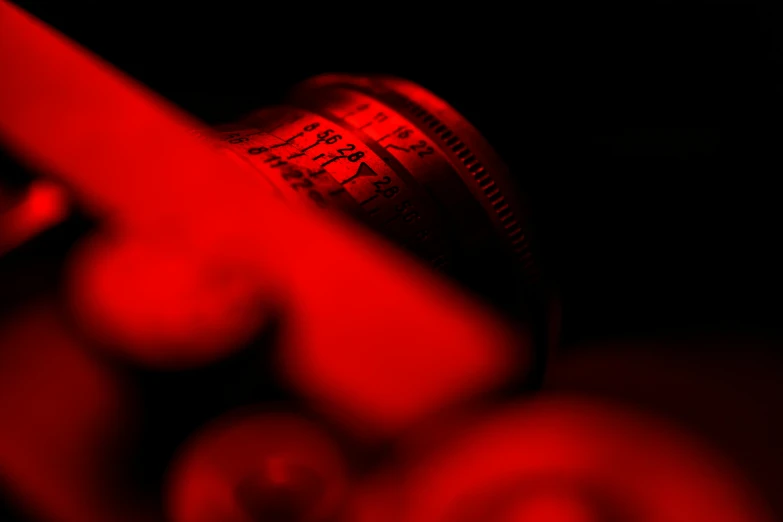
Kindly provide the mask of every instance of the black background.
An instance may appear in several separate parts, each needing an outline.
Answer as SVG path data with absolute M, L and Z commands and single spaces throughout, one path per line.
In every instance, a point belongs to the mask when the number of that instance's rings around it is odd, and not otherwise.
M 229 122 L 252 109 L 279 101 L 293 83 L 322 72 L 381 73 L 405 77 L 428 87 L 460 110 L 481 130 L 511 166 L 530 201 L 545 265 L 564 295 L 564 346 L 599 346 L 588 359 L 567 360 L 553 381 L 558 388 L 586 390 L 638 402 L 691 425 L 741 463 L 781 512 L 781 393 L 781 278 L 780 208 L 782 85 L 777 81 L 783 61 L 782 9 L 751 2 L 676 2 L 526 8 L 526 3 L 453 3 L 441 9 L 414 2 L 349 4 L 319 3 L 224 2 L 178 9 L 128 3 L 16 2 L 206 123 Z M 676 343 L 649 341 L 676 338 Z
M 782 62 L 777 9 L 745 2 L 677 2 L 618 8 L 595 4 L 579 8 L 507 8 L 487 2 L 436 9 L 425 4 L 387 3 L 298 5 L 275 2 L 225 3 L 164 9 L 132 3 L 17 2 L 25 8 L 208 124 L 228 121 L 256 107 L 276 103 L 293 83 L 321 72 L 387 73 L 415 80 L 444 97 L 478 126 L 512 167 L 532 202 L 537 232 L 549 270 L 563 291 L 565 344 L 598 339 L 700 331 L 777 333 L 781 308 L 778 183 L 780 173 L 781 85 L 775 81 Z

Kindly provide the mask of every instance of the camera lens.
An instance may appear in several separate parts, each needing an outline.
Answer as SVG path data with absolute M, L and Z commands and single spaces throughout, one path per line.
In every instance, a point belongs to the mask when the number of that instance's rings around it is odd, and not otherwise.
M 239 122 L 219 127 L 221 144 L 241 158 L 251 163 L 281 197 L 293 203 L 333 209 L 348 215 L 401 246 L 432 267 L 514 316 L 524 312 L 537 297 L 540 276 L 532 255 L 527 212 L 506 166 L 474 127 L 453 108 L 423 87 L 397 78 L 329 74 L 310 79 L 292 89 L 285 105 L 260 109 Z

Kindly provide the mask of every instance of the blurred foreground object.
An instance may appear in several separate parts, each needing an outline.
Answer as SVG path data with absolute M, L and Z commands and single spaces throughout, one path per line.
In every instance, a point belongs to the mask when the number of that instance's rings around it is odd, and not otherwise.
M 252 522 L 258 520 L 281 520 L 303 522 L 319 522 L 333 520 L 341 506 L 347 489 L 347 479 L 340 452 L 316 426 L 290 415 L 255 413 L 251 412 L 226 416 L 200 432 L 186 447 L 176 463 L 169 481 L 169 509 L 172 522 Z
M 65 194 L 58 185 L 45 181 L 38 181 L 29 185 L 22 194 L 4 194 L 0 188 L 0 256 L 31 239 L 43 231 L 57 224 L 64 219 L 67 213 L 67 203 Z
M 403 464 L 367 481 L 365 489 L 359 496 L 350 522 L 390 521 L 423 522 L 693 522 L 773 522 L 750 483 L 704 441 L 692 437 L 659 418 L 610 403 L 581 396 L 556 394 L 470 416 L 421 438 L 401 458 Z

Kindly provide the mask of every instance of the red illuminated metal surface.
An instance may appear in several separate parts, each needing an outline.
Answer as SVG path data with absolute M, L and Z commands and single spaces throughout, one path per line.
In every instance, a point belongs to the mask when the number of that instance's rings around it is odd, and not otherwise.
M 232 354 L 273 318 L 283 316 L 276 370 L 328 428 L 289 416 L 229 416 L 196 431 L 171 467 L 167 501 L 173 521 L 246 520 L 277 505 L 260 491 L 297 483 L 280 495 L 314 502 L 310 512 L 286 514 L 299 520 L 422 521 L 532 520 L 558 522 L 609 520 L 582 487 L 586 483 L 610 494 L 609 505 L 629 521 L 770 521 L 721 459 L 666 426 L 617 410 L 581 401 L 544 400 L 460 420 L 460 407 L 492 392 L 530 365 L 531 338 L 390 244 L 336 214 L 317 211 L 333 204 L 356 214 L 368 213 L 368 186 L 344 163 L 365 163 L 411 204 L 401 211 L 391 204 L 372 212 L 388 219 L 413 207 L 418 217 L 398 230 L 399 239 L 437 267 L 447 267 L 451 249 L 435 215 L 428 214 L 425 194 L 399 178 L 402 171 L 415 172 L 435 194 L 460 193 L 450 213 L 459 215 L 460 201 L 478 201 L 464 225 L 482 212 L 505 233 L 506 243 L 530 278 L 536 278 L 523 228 L 524 218 L 494 154 L 451 109 L 425 91 L 399 79 L 372 82 L 330 76 L 302 86 L 291 98 L 302 100 L 302 92 L 323 89 L 318 101 L 294 123 L 269 111 L 216 134 L 18 9 L 0 2 L 0 139 L 29 167 L 62 186 L 70 201 L 100 221 L 99 228 L 70 255 L 64 296 L 15 310 L 0 323 L 0 478 L 15 500 L 44 521 L 165 520 L 157 505 L 136 491 L 124 467 L 140 413 L 136 386 L 109 359 L 140 368 L 178 369 L 208 366 Z M 323 147 L 336 135 L 357 137 L 352 151 L 330 151 L 347 159 L 323 165 L 313 153 L 291 162 L 310 176 L 324 169 L 331 174 L 299 188 L 302 205 L 289 206 L 275 196 L 301 182 L 287 167 L 288 177 L 261 179 L 257 162 L 280 161 L 267 154 L 273 144 L 295 156 L 307 146 L 291 138 L 316 123 L 315 135 Z M 354 471 L 330 434 L 338 432 L 361 447 L 392 446 L 390 464 Z M 38 196 L 14 223 L 30 223 L 30 216 L 58 216 L 63 199 Z M 239 143 L 268 149 L 249 158 L 229 149 Z M 320 481 L 293 479 L 295 469 L 315 470 L 325 477 Z M 545 478 L 543 486 L 520 493 L 520 481 Z M 262 135 L 249 136 L 262 122 L 281 124 Z M 481 241 L 481 231 L 464 235 L 465 249 Z M 461 185 L 445 172 L 456 169 L 463 176 Z

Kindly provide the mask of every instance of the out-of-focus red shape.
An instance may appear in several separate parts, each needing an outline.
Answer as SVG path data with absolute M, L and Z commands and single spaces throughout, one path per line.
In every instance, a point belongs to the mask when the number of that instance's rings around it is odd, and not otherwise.
M 410 522 L 489 522 L 513 520 L 535 514 L 531 520 L 562 522 L 583 518 L 603 520 L 612 515 L 626 522 L 773 522 L 773 518 L 745 477 L 699 440 L 654 417 L 586 398 L 549 396 L 469 418 L 427 444 L 414 446 L 409 464 L 394 472 L 393 481 L 376 480 L 379 486 L 358 497 L 350 522 L 377 521 L 376 513 L 396 513 L 392 519 Z M 575 495 L 567 492 L 581 490 L 590 495 Z M 595 497 L 594 505 L 584 500 Z
M 88 315 L 93 328 L 90 333 L 93 338 L 106 339 L 121 338 L 120 350 L 127 351 L 128 355 L 147 364 L 164 367 L 184 367 L 208 363 L 240 344 L 249 340 L 264 323 L 271 299 L 251 267 L 244 267 L 238 264 L 210 262 L 159 242 L 149 241 L 144 235 L 127 234 L 119 237 L 101 236 L 93 238 L 83 245 L 76 259 L 71 284 L 78 296 L 81 315 Z
M 528 499 L 523 503 L 513 506 L 508 511 L 498 514 L 499 518 L 491 522 L 606 522 L 606 518 L 602 517 L 579 499 L 559 492 L 554 492 L 532 499 Z
M 219 267 L 219 271 L 252 271 L 250 280 L 282 314 L 280 369 L 291 385 L 353 430 L 385 435 L 404 428 L 447 405 L 492 387 L 526 364 L 530 345 L 486 310 L 381 241 L 330 215 L 292 211 L 274 199 L 252 178 L 259 174 L 210 147 L 191 130 L 200 125 L 20 10 L 2 2 L 0 18 L 0 138 L 31 165 L 63 181 L 79 204 L 104 218 L 104 228 L 121 240 L 143 237 L 150 245 L 165 245 L 166 254 L 190 259 L 198 267 Z M 160 276 L 161 264 L 138 259 L 136 271 L 150 270 L 148 278 L 134 276 L 135 285 L 123 284 L 124 266 L 120 261 L 96 278 L 84 272 L 96 269 L 82 256 L 73 268 L 72 305 L 85 330 L 102 333 L 102 341 L 141 363 L 159 364 L 155 350 L 170 350 L 169 324 L 161 324 L 159 338 L 149 331 L 143 349 L 137 350 L 128 332 L 141 322 L 124 301 L 147 302 L 147 316 L 179 321 L 189 308 L 204 309 L 195 299 L 176 299 L 164 288 L 157 289 L 166 299 L 149 299 L 151 286 L 203 287 L 201 281 L 185 282 L 183 278 L 198 278 L 210 270 L 195 269 L 170 278 Z M 192 364 L 201 364 L 223 356 L 232 347 L 220 342 L 210 349 L 202 344 L 193 350 Z M 191 351 L 186 341 L 162 359 L 187 364 Z M 195 344 L 202 334 L 197 321 L 191 333 Z M 250 327 L 241 321 L 233 327 L 243 332 Z M 181 310 L 178 315 L 167 312 L 173 306 Z M 215 324 L 207 325 L 210 332 L 220 331 Z
M 172 522 L 253 522 L 257 520 L 288 520 L 300 522 L 323 522 L 333 520 L 344 499 L 347 482 L 346 473 L 338 451 L 318 427 L 302 418 L 287 414 L 245 412 L 226 415 L 195 434 L 180 453 L 171 470 L 167 495 L 167 501 Z
M 116 375 L 93 358 L 72 338 L 51 304 L 38 303 L 5 318 L 0 327 L 0 482 L 25 509 L 46 521 L 71 522 L 114 522 L 151 520 L 140 503 L 123 492 L 125 484 L 115 468 L 121 447 L 122 435 L 132 422 L 132 409 L 128 395 Z
M 0 256 L 33 237 L 42 231 L 58 223 L 67 215 L 68 207 L 66 195 L 60 187 L 53 183 L 46 181 L 37 181 L 30 185 L 22 196 L 17 198 L 4 210 L 0 204 Z

